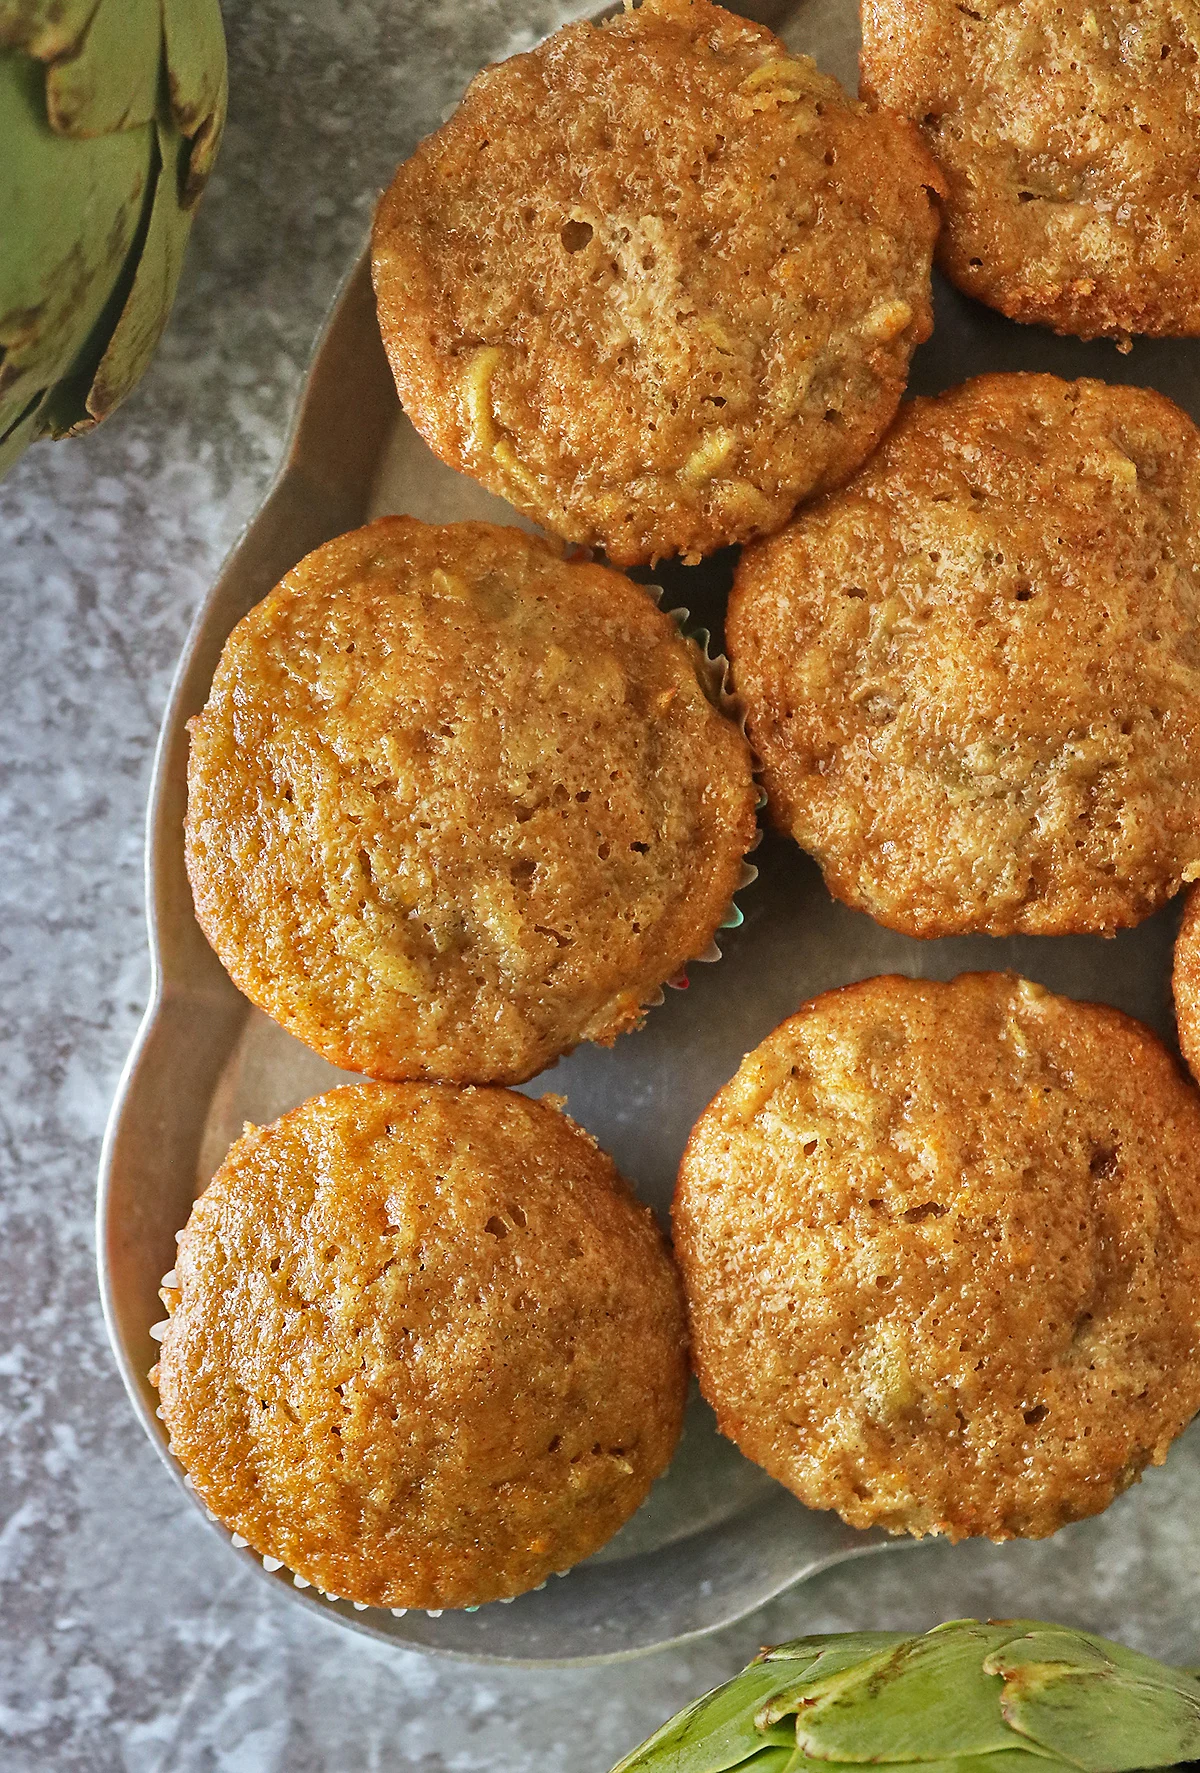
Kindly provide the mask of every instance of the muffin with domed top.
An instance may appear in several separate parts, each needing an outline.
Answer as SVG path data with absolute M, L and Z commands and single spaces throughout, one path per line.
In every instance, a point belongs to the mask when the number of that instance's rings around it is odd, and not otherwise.
M 943 178 L 909 122 L 859 103 L 763 27 L 703 0 L 649 0 L 600 24 L 572 23 L 534 50 L 483 71 L 451 118 L 400 167 L 376 214 L 372 261 L 382 335 L 406 412 L 436 453 L 551 530 L 627 566 L 679 554 L 690 560 L 780 527 L 799 500 L 841 481 L 868 455 L 896 410 L 913 350 L 931 331 L 930 265 Z
M 890 976 L 868 979 L 813 998 L 762 1042 L 697 1121 L 682 1161 L 673 1215 L 698 1377 L 723 1432 L 810 1507 L 832 1509 L 853 1526 L 921 1536 L 1041 1537 L 1104 1508 L 1150 1464 L 1158 1464 L 1200 1407 L 1200 1099 L 1150 1030 L 1106 1005 L 1074 1002 L 1012 975 L 983 972 L 944 982 Z
M 366 1083 L 312 1098 L 269 1127 L 246 1129 L 193 1209 L 162 1294 L 168 1308 L 155 1377 L 171 1447 L 208 1509 L 256 1551 L 332 1595 L 377 1607 L 467 1607 L 519 1594 L 593 1553 L 633 1514 L 674 1452 L 687 1391 L 680 1284 L 660 1231 L 596 1143 L 551 1103 L 503 1090 Z
M 710 697 L 717 695 L 705 658 L 643 587 L 515 529 L 472 523 L 436 526 L 392 516 L 319 547 L 237 625 L 225 646 L 205 710 L 192 722 L 185 854 L 199 923 L 237 985 L 262 1009 L 336 1064 L 382 1078 L 514 1083 L 525 1080 L 585 1039 L 607 1044 L 638 1023 L 663 983 L 709 950 L 743 875 L 743 856 L 755 837 L 755 790 L 746 740 Z

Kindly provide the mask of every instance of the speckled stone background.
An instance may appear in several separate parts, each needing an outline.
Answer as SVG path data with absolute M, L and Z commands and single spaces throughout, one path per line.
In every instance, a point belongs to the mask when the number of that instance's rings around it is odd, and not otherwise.
M 180 298 L 157 361 L 139 391 L 104 429 L 72 444 L 37 446 L 0 487 L 2 976 L 0 1119 L 0 1766 L 8 1773 L 302 1773 L 408 1769 L 431 1773 L 601 1772 L 671 1710 L 736 1669 L 759 1644 L 806 1630 L 926 1624 L 961 1613 L 1043 1613 L 1086 1624 L 1178 1661 L 1200 1662 L 1195 1429 L 1177 1455 L 1104 1517 L 1039 1546 L 934 1548 L 845 1566 L 703 1644 L 616 1667 L 553 1672 L 483 1669 L 388 1650 L 303 1613 L 218 1546 L 174 1489 L 130 1413 L 110 1361 L 94 1285 L 91 1221 L 95 1168 L 107 1108 L 147 992 L 141 866 L 143 812 L 156 729 L 191 614 L 278 464 L 293 402 L 322 313 L 363 239 L 376 190 L 480 63 L 527 42 L 566 14 L 549 0 L 230 0 L 232 111 L 223 157 L 194 233 Z

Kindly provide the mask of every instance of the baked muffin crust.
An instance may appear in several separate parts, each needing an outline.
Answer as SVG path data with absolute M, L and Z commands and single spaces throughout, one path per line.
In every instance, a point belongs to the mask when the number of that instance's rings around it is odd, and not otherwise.
M 1151 1032 L 1108 1006 L 1076 1003 L 1006 974 L 973 974 L 947 984 L 887 976 L 818 996 L 766 1038 L 700 1118 L 684 1155 L 674 1209 L 676 1248 L 687 1292 L 695 1367 L 723 1432 L 809 1506 L 834 1509 L 854 1527 L 883 1526 L 893 1533 L 1040 1537 L 1103 1508 L 1150 1463 L 1158 1463 L 1200 1405 L 1200 1101 Z
M 660 1231 L 592 1139 L 552 1107 L 505 1090 L 369 1084 L 317 1096 L 267 1128 L 247 1128 L 194 1208 L 180 1242 L 156 1378 L 172 1447 L 207 1506 L 254 1547 L 333 1595 L 378 1606 L 460 1607 L 520 1593 L 595 1551 L 633 1513 L 670 1459 L 680 1431 L 686 1387 L 683 1317 L 677 1277 Z
M 562 537 L 597 547 L 625 566 L 679 553 L 691 558 L 779 527 L 799 499 L 845 478 L 868 454 L 897 408 L 912 351 L 931 331 L 929 271 L 941 178 L 910 124 L 860 105 L 766 30 L 703 0 L 649 0 L 602 25 L 571 24 L 535 50 L 488 69 L 471 84 L 458 111 L 400 167 L 375 219 L 373 265 L 381 328 L 404 408 L 436 453 Z
M 1145 334 L 1194 335 L 1200 332 L 1200 212 L 1195 199 L 1200 170 L 1200 38 L 1193 13 L 1166 0 L 1024 0 L 1017 6 L 998 0 L 863 0 L 862 92 L 914 120 L 947 179 L 945 225 L 938 244 L 938 262 L 959 287 L 1016 320 L 1039 322 L 1084 338 Z
M 609 1045 L 689 958 L 705 952 L 741 878 L 741 859 L 755 835 L 755 792 L 745 738 L 707 699 L 699 652 L 644 590 L 612 570 L 575 559 L 520 531 L 483 524 L 433 526 L 400 517 L 382 519 L 314 551 L 237 626 L 226 645 L 206 710 L 192 722 L 186 856 L 199 923 L 238 986 L 270 1015 L 336 1064 L 382 1077 L 518 1083 L 586 1038 Z
M 881 448 L 849 486 L 802 511 L 785 531 L 742 555 L 726 627 L 730 656 L 777 823 L 818 858 L 833 895 L 908 935 L 1110 932 L 1138 922 L 1176 892 L 1200 859 L 1200 436 L 1187 416 L 1157 392 L 1037 375 L 985 375 L 939 397 L 909 403 Z

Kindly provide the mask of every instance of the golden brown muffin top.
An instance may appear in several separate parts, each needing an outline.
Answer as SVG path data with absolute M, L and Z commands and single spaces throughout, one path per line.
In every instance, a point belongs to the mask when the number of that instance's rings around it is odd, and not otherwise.
M 777 822 L 817 857 L 833 894 L 908 935 L 1109 932 L 1137 922 L 1178 890 L 1200 859 L 1200 438 L 1190 419 L 1159 393 L 1017 373 L 983 376 L 935 399 L 913 400 L 871 462 L 846 488 L 804 511 L 781 535 L 744 553 L 726 625 L 730 654 Z
M 929 271 L 941 178 L 910 124 L 863 107 L 764 29 L 703 0 L 650 0 L 602 25 L 571 24 L 535 50 L 483 71 L 455 114 L 400 167 L 376 217 L 372 257 L 381 328 L 404 407 L 436 453 L 565 538 L 603 548 L 620 565 L 681 553 L 690 558 L 779 527 L 801 497 L 840 481 L 865 458 L 896 409 L 912 351 L 931 331 Z
M 1150 1462 L 1157 1463 L 1200 1405 L 1200 1100 L 1150 1031 L 1107 1006 L 1075 1003 L 1008 974 L 969 974 L 948 983 L 879 977 L 816 997 L 758 1046 L 696 1124 L 682 1164 L 673 1217 L 701 1386 L 726 1434 L 809 1506 L 834 1509 L 854 1527 L 882 1526 L 895 1533 L 1040 1537 L 1105 1507 Z
M 472 523 L 436 527 L 394 516 L 316 549 L 232 631 L 205 710 L 192 724 L 186 859 L 200 924 L 237 985 L 279 1022 L 337 1064 L 386 1078 L 429 1077 L 462 1082 L 520 1082 L 586 1038 L 609 1044 L 688 958 L 705 953 L 728 906 L 756 825 L 747 742 L 706 696 L 700 652 L 637 584 L 512 529 Z
M 1040 322 L 1080 337 L 1200 333 L 1200 212 L 1194 199 L 1200 174 L 1200 31 L 1193 9 L 1161 0 L 1036 0 L 971 0 L 863 0 L 862 91 L 915 121 L 947 179 L 946 222 L 938 244 L 939 262 L 958 286 L 1016 320 Z
M 598 1549 L 636 1509 L 670 1458 L 680 1431 L 687 1376 L 678 1281 L 659 1230 L 594 1141 L 554 1108 L 505 1090 L 369 1084 L 316 1096 L 268 1128 L 248 1128 L 193 1209 L 164 1298 L 170 1312 L 156 1375 L 171 1446 L 208 1508 L 254 1547 L 334 1595 L 375 1605 L 431 1608 L 471 1605 L 524 1591 Z

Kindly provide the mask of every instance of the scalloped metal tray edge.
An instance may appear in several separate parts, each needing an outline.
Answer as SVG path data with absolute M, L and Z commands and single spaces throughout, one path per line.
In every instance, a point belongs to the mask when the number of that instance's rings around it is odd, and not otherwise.
M 435 461 L 402 416 L 379 340 L 365 251 L 340 290 L 314 355 L 281 472 L 196 616 L 170 696 L 156 754 L 147 828 L 147 900 L 152 973 L 150 1001 L 119 1084 L 102 1151 L 97 1209 L 97 1253 L 103 1309 L 115 1357 L 137 1417 L 182 1490 L 184 1476 L 169 1454 L 147 1373 L 156 1355 L 148 1328 L 162 1313 L 156 1291 L 192 1202 L 247 1114 L 265 1120 L 340 1076 L 268 1023 L 234 989 L 196 926 L 181 855 L 188 718 L 202 707 L 227 633 L 305 552 L 381 510 L 408 510 L 434 520 L 487 514 L 518 522 L 514 513 Z M 748 1049 L 806 995 L 881 970 L 947 977 L 968 966 L 1012 966 L 1056 989 L 1108 999 L 1171 1035 L 1166 986 L 1174 913 L 1170 910 L 1109 944 L 1092 939 L 959 939 L 922 944 L 892 935 L 828 900 L 815 869 L 790 846 L 769 837 L 760 854 L 764 878 L 741 896 L 747 923 L 729 937 L 725 959 L 614 1049 L 580 1051 L 526 1087 L 568 1093 L 572 1108 L 661 1213 L 687 1126 Z M 704 1407 L 694 1400 L 680 1455 L 641 1513 L 604 1551 L 538 1592 L 474 1611 L 394 1616 L 295 1588 L 286 1569 L 268 1574 L 251 1552 L 224 1545 L 298 1604 L 393 1645 L 472 1659 L 545 1666 L 619 1660 L 702 1635 L 740 1619 L 791 1585 L 836 1562 L 903 1544 L 807 1510 L 718 1438 Z M 984 369 L 1027 367 L 1155 383 L 1200 413 L 1200 363 L 1175 344 L 1139 345 L 1136 368 L 1107 349 L 1012 326 L 941 287 L 934 340 L 914 360 L 913 392 L 929 392 Z M 851 85 L 857 32 L 838 0 L 811 0 L 805 5 L 743 5 Z M 728 563 L 668 569 L 669 603 L 685 602 L 718 633 Z

